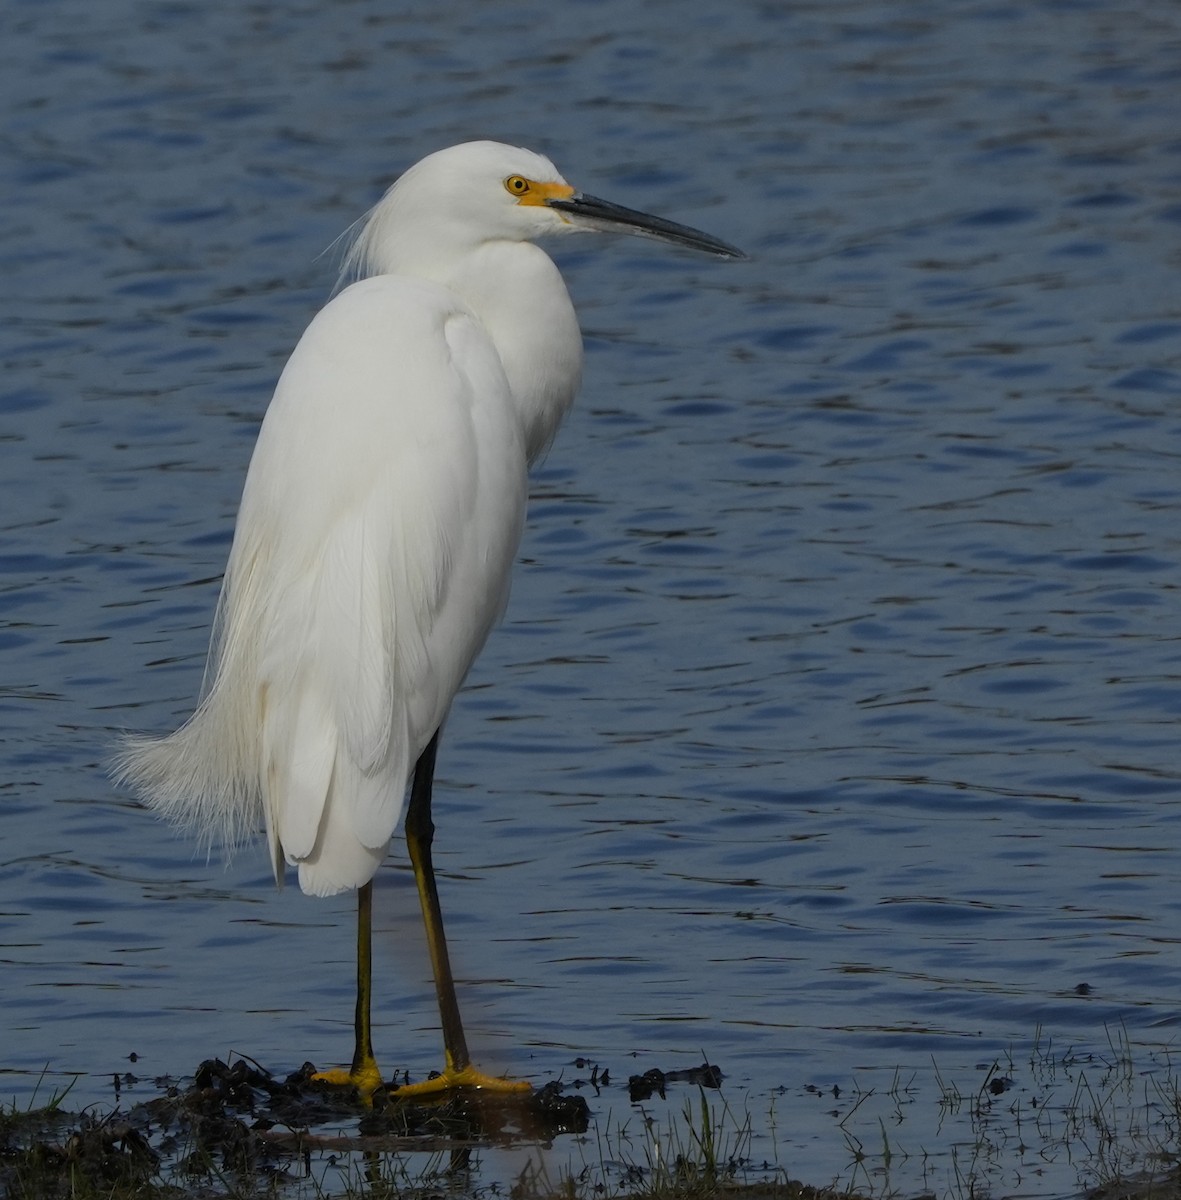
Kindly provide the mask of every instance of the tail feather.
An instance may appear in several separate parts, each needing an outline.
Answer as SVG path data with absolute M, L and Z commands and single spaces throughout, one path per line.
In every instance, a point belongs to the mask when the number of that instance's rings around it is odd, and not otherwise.
M 184 726 L 165 737 L 124 734 L 111 764 L 111 776 L 171 823 L 192 834 L 206 853 L 219 848 L 228 856 L 262 824 L 261 796 L 256 776 L 241 768 L 247 757 L 241 726 L 236 731 L 214 703 L 212 693 Z

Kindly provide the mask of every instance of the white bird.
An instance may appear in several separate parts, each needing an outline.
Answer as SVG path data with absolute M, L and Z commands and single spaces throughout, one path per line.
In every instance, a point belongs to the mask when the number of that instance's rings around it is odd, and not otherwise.
M 371 880 L 386 855 L 412 778 L 404 831 L 423 909 L 439 1001 L 446 1067 L 430 1087 L 529 1087 L 476 1072 L 469 1059 L 451 975 L 431 860 L 431 785 L 439 733 L 457 691 L 505 606 L 526 510 L 528 465 L 548 447 L 579 386 L 583 347 L 574 309 L 556 266 L 532 239 L 586 229 L 631 231 L 733 259 L 743 252 L 702 232 L 586 196 L 569 185 L 546 157 L 486 140 L 439 150 L 405 172 L 370 213 L 345 264 L 359 277 L 314 317 L 285 367 L 263 421 L 248 472 L 217 612 L 202 698 L 192 718 L 169 737 L 127 737 L 115 764 L 115 776 L 166 817 L 198 834 L 205 844 L 236 842 L 264 823 L 276 881 L 293 865 L 304 892 L 324 896 L 359 888 L 356 1047 L 351 1070 L 325 1074 L 370 1096 L 381 1083 L 370 1038 Z

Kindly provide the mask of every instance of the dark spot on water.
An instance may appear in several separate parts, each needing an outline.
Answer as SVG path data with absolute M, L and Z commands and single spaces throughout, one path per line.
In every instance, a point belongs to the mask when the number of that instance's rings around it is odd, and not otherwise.
M 1147 366 L 1130 371 L 1112 381 L 1112 387 L 1123 390 L 1175 394 L 1181 391 L 1181 377 L 1175 372 L 1165 368 Z
M 1155 556 L 1114 551 L 1109 553 L 1083 556 L 1066 560 L 1064 565 L 1072 569 L 1091 571 L 1126 571 L 1138 573 L 1170 569 L 1172 565 Z
M 1104 191 L 1085 195 L 1069 202 L 1069 206 L 1085 208 L 1108 208 L 1121 207 L 1136 203 L 1138 198 L 1130 194 L 1114 191 Z
M 1037 215 L 1034 209 L 1018 206 L 997 206 L 979 210 L 961 217 L 958 223 L 965 226 L 997 227 L 1022 223 L 1032 219 Z
M 51 403 L 51 397 L 42 389 L 31 387 L 24 387 L 11 390 L 0 394 L 0 413 L 14 414 L 20 412 L 27 412 L 47 406 Z

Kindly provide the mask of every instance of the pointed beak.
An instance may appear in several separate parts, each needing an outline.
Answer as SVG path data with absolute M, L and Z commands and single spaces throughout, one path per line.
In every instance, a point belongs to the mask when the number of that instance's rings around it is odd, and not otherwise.
M 699 230 L 577 192 L 565 196 L 555 195 L 545 198 L 546 205 L 560 212 L 571 224 L 607 232 L 622 232 L 648 237 L 727 258 L 744 259 L 748 256 L 736 247 Z

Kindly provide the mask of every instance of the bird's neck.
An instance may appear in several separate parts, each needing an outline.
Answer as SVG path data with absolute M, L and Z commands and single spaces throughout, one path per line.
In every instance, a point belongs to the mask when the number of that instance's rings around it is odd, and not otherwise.
M 463 257 L 462 268 L 437 279 L 456 294 L 484 325 L 501 359 L 517 407 L 531 463 L 547 448 L 579 388 L 582 364 L 582 340 L 573 306 L 557 268 L 546 253 L 531 243 L 489 242 Z

